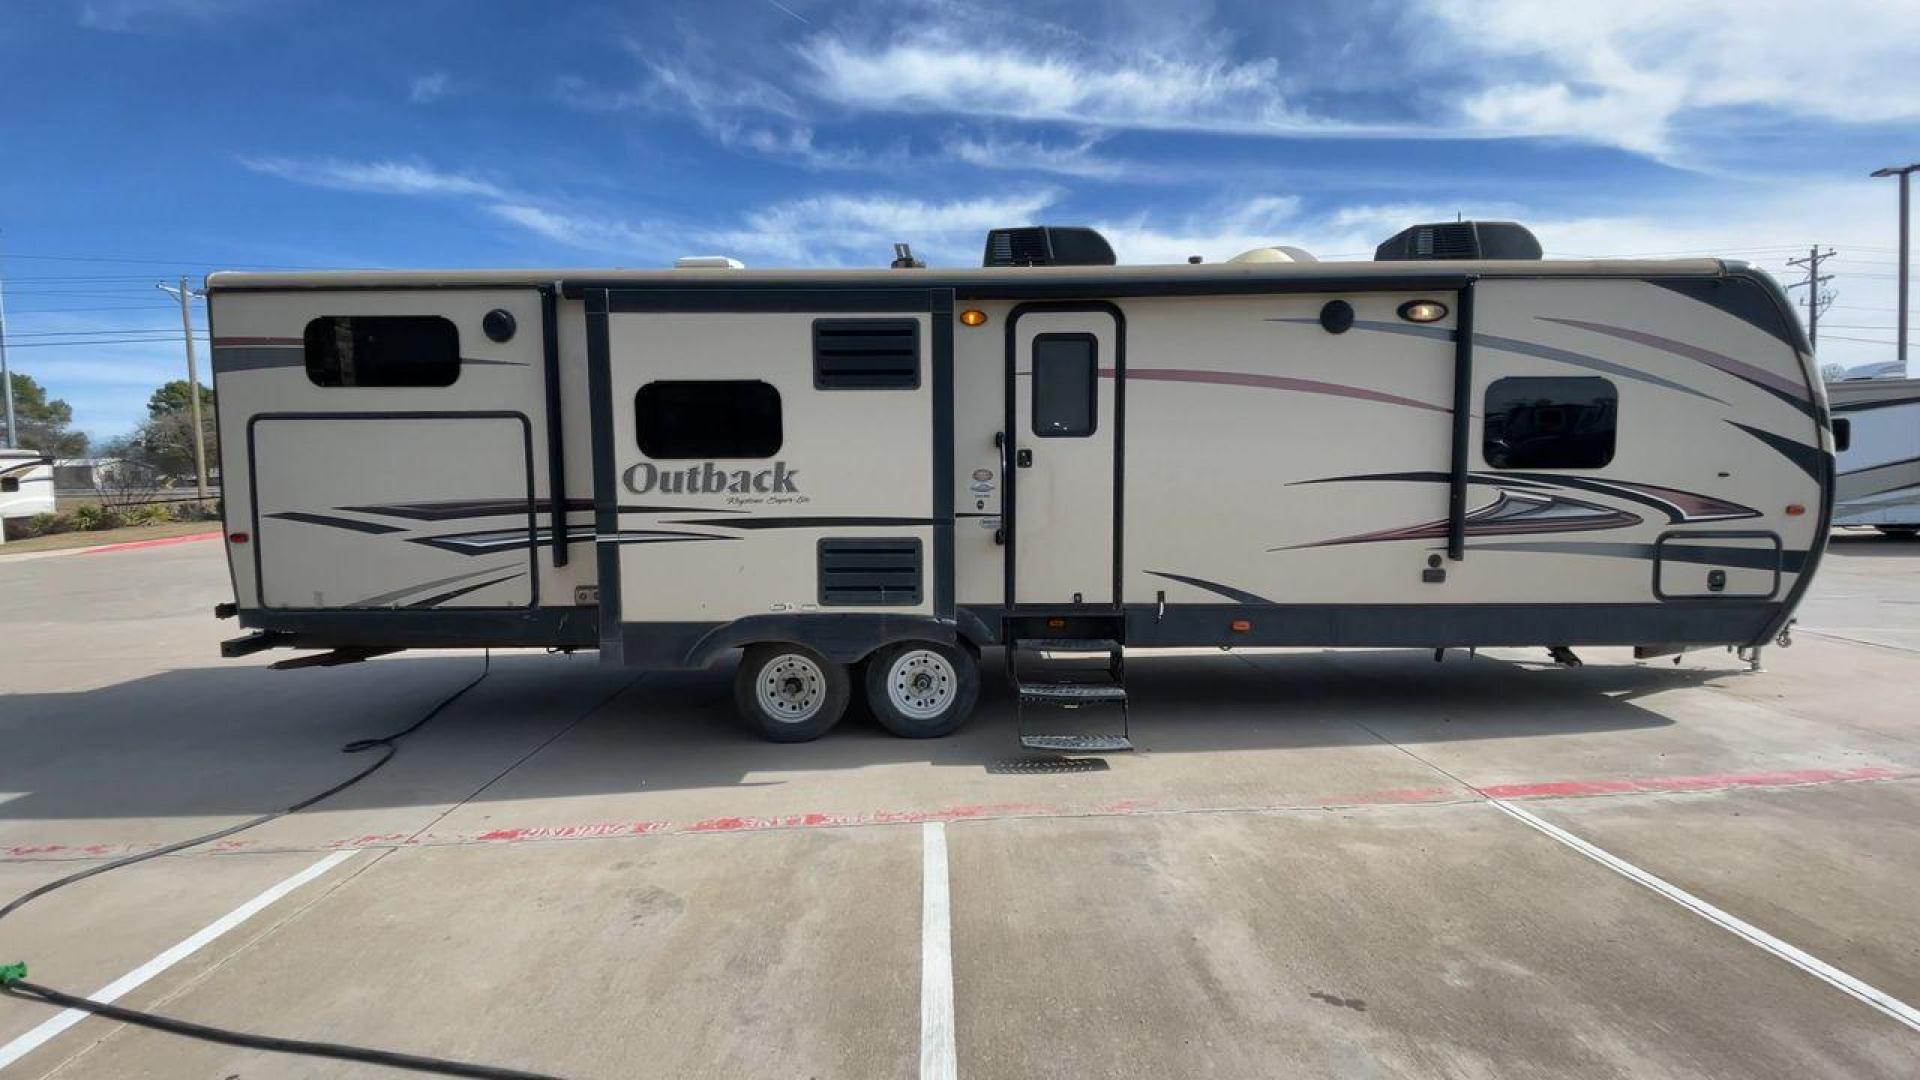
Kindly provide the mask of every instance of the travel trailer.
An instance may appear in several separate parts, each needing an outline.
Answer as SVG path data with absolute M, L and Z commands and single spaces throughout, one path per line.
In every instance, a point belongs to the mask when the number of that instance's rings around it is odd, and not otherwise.
M 1846 419 L 1851 443 L 1840 450 L 1835 495 L 1835 524 L 1843 526 L 1871 526 L 1889 535 L 1911 539 L 1920 534 L 1920 379 L 1874 379 L 1833 383 L 1828 387 L 1834 419 Z
M 55 512 L 53 460 L 33 450 L 0 448 L 0 542 L 4 541 L 4 523 L 6 519 L 29 517 L 39 514 Z
M 1122 267 L 1094 230 L 1040 226 L 992 231 L 980 269 L 923 268 L 901 244 L 891 268 L 753 271 L 716 256 L 657 271 L 218 273 L 208 279 L 234 603 L 220 608 L 252 633 L 225 643 L 227 656 L 284 646 L 328 651 L 282 663 L 333 664 L 416 646 L 596 649 L 603 663 L 684 670 L 739 657 L 734 693 L 742 715 L 772 740 L 811 740 L 835 725 L 856 695 L 895 734 L 939 737 L 960 724 L 976 698 L 980 650 L 1004 646 L 1029 747 L 1125 749 L 1124 650 L 1170 646 L 1548 647 L 1572 664 L 1571 645 L 1630 645 L 1651 656 L 1711 645 L 1757 651 L 1783 634 L 1824 550 L 1835 467 L 1825 399 L 1802 331 L 1773 279 L 1728 261 L 1545 261 L 1531 233 L 1509 222 L 1415 226 L 1384 243 L 1373 261 L 1319 262 L 1297 249 L 1263 249 L 1224 263 Z

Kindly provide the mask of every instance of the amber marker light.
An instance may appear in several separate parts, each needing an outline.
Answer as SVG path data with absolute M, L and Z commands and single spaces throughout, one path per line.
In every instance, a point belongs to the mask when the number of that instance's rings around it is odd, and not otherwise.
M 959 319 L 962 324 L 969 327 L 978 327 L 984 325 L 988 318 L 985 312 L 978 309 L 967 309 L 960 312 Z
M 1802 516 L 1805 512 L 1805 507 L 1801 504 L 1790 504 L 1785 507 L 1785 513 L 1789 516 Z
M 1251 630 L 1251 621 L 1243 619 L 1235 619 L 1230 624 L 1230 629 L 1235 632 L 1245 632 Z

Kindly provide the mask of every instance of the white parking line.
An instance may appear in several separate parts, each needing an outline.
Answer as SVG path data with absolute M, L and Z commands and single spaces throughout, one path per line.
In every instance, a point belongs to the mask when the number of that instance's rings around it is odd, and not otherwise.
M 350 850 L 332 853 L 296 874 L 272 886 L 214 922 L 132 971 L 89 995 L 95 1001 L 110 1003 L 152 979 L 301 886 L 319 877 L 358 853 Z M 5 1068 L 91 1015 L 79 1009 L 66 1009 L 0 1048 L 0 1070 Z
M 1920 1032 L 1920 1010 L 1836 968 L 1648 872 L 1641 869 L 1511 803 L 1491 798 L 1488 802 L 1510 816 L 1653 891 L 1810 974 L 1914 1030 Z
M 923 824 L 923 897 L 920 1079 L 925 1080 L 955 1080 L 958 1071 L 955 1043 L 948 863 L 944 822 L 930 822 Z

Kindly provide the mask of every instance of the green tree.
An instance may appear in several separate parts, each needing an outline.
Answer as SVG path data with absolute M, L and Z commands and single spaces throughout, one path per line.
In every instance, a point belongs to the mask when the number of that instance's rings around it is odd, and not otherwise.
M 184 407 L 177 411 L 159 414 L 140 424 L 131 434 L 116 442 L 116 455 L 150 471 L 156 476 L 169 479 L 191 479 L 195 472 L 192 417 Z M 218 450 L 212 413 L 208 411 L 203 414 L 204 443 L 209 475 L 216 473 L 219 467 Z
M 187 379 L 175 379 L 157 388 L 150 397 L 147 407 L 151 418 L 158 419 L 171 414 L 186 413 L 190 411 L 190 400 Z M 204 415 L 210 415 L 214 400 L 213 389 L 202 384 L 199 389 L 200 402 Z
M 83 432 L 70 430 L 73 408 L 64 400 L 48 397 L 45 388 L 27 374 L 16 371 L 10 373 L 18 431 L 14 440 L 19 446 L 58 458 L 86 456 L 89 437 Z M 0 404 L 0 421 L 4 421 L 4 406 Z

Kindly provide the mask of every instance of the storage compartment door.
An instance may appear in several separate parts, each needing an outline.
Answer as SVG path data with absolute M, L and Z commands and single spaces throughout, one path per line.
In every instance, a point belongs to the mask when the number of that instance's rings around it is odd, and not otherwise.
M 1727 598 L 1757 599 L 1774 597 L 1779 588 L 1781 572 L 1781 540 L 1772 533 L 1671 533 L 1662 536 L 1655 545 L 1655 593 L 1662 599 Z
M 519 414 L 453 414 L 265 416 L 252 424 L 249 447 L 254 485 L 253 541 L 264 607 L 281 609 L 521 608 L 534 604 L 534 499 L 529 422 Z

